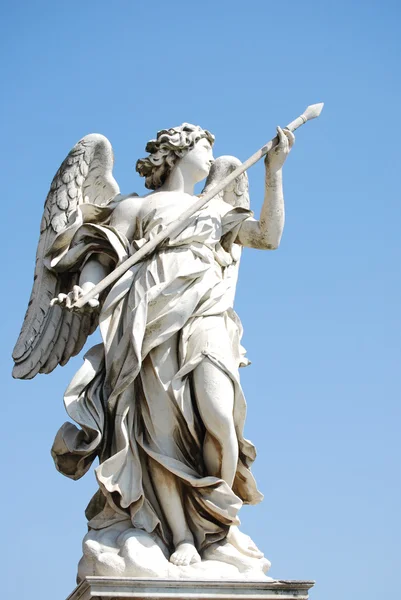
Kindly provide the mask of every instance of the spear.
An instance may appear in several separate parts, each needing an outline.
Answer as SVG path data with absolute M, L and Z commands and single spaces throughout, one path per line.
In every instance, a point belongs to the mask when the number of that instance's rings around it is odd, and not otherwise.
M 189 219 L 216 195 L 220 192 L 241 174 L 257 162 L 279 143 L 278 135 L 275 137 L 239 166 L 211 190 L 201 197 L 185 211 L 181 214 L 179 218 L 165 228 L 151 240 L 145 244 L 133 255 L 126 260 L 96 285 L 87 293 L 73 303 L 71 308 L 80 309 L 90 300 L 102 292 L 124 274 L 130 268 L 147 257 L 161 244 L 168 238 L 173 236 L 184 228 Z M 307 122 L 319 116 L 323 108 L 324 103 L 318 103 L 307 107 L 304 113 L 287 125 L 286 129 L 294 131 Z

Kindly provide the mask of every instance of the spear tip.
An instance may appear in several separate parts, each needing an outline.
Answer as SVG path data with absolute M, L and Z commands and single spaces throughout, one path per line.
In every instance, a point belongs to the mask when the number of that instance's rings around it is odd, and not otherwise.
M 316 118 L 320 115 L 324 105 L 324 103 L 316 103 L 318 104 L 314 104 L 307 107 L 303 114 L 306 119 L 309 120 Z

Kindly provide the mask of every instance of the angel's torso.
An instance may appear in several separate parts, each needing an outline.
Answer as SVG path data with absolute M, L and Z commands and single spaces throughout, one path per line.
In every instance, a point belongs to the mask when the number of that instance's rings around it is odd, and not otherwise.
M 178 192 L 156 192 L 144 197 L 130 196 L 119 201 L 114 209 L 110 224 L 127 237 L 129 242 L 144 238 L 148 239 L 171 223 L 177 220 L 185 210 L 197 201 L 198 197 Z M 202 242 L 212 245 L 220 240 L 222 233 L 222 217 L 233 207 L 220 199 L 212 199 L 206 206 L 196 213 L 196 218 L 189 219 L 189 223 L 183 230 L 178 238 Z

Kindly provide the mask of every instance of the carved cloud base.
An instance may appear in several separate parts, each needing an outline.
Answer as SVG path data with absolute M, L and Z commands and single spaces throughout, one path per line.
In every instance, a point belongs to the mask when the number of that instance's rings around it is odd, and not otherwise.
M 127 600 L 308 600 L 308 591 L 315 584 L 311 581 L 250 581 L 246 582 L 232 581 L 208 581 L 202 580 L 180 581 L 157 579 L 106 577 L 87 577 L 66 600 L 116 600 L 120 598 Z
M 215 544 L 207 549 L 203 554 L 201 562 L 186 566 L 176 566 L 169 561 L 169 553 L 157 536 L 127 526 L 127 521 L 99 530 L 90 530 L 83 540 L 83 555 L 78 566 L 78 582 L 82 581 L 89 576 L 101 577 L 140 578 L 159 578 L 177 580 L 207 580 L 273 581 L 265 575 L 270 567 L 270 562 L 265 558 L 256 559 L 248 557 L 241 553 L 228 542 L 221 545 Z

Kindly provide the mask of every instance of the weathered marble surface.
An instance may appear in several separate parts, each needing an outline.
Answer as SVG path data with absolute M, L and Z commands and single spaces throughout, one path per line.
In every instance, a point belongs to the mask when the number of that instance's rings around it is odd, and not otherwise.
M 97 134 L 86 136 L 71 150 L 54 178 L 45 205 L 36 262 L 34 287 L 21 333 L 14 351 L 14 376 L 28 379 L 62 365 L 81 350 L 89 334 L 99 325 L 103 342 L 92 348 L 63 396 L 69 416 L 79 427 L 67 421 L 58 432 L 51 452 L 58 470 L 69 478 L 80 479 L 98 458 L 96 473 L 99 489 L 87 510 L 89 532 L 84 541 L 84 556 L 79 568 L 81 578 L 89 574 L 242 579 L 263 579 L 270 564 L 248 536 L 238 530 L 240 506 L 260 502 L 262 498 L 250 469 L 257 452 L 243 434 L 247 406 L 240 383 L 239 368 L 248 364 L 241 345 L 242 327 L 233 305 L 242 246 L 270 250 L 279 246 L 284 223 L 282 168 L 294 141 L 293 133 L 278 128 L 278 144 L 266 155 L 265 197 L 258 221 L 249 210 L 248 182 L 245 173 L 190 218 L 183 229 L 170 237 L 152 254 L 124 274 L 102 295 L 77 312 L 73 303 L 178 218 L 184 209 L 195 202 L 194 186 L 208 175 L 207 188 L 212 188 L 239 162 L 231 156 L 213 161 L 213 135 L 197 126 L 185 124 L 162 132 L 145 147 L 150 154 L 136 164 L 151 193 L 140 198 L 135 194 L 121 195 L 112 174 L 113 154 L 109 140 Z
M 129 600 L 279 600 L 308 600 L 308 592 L 315 585 L 313 581 L 285 581 L 274 580 L 269 582 L 209 581 L 194 580 L 188 581 L 135 579 L 87 577 L 66 600 L 111 600 L 122 598 Z

